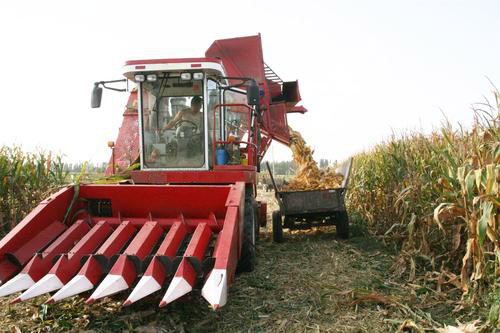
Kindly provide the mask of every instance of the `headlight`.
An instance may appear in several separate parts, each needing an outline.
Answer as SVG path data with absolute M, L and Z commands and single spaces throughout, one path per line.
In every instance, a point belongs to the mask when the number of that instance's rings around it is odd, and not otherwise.
M 145 80 L 145 75 L 141 74 L 137 74 L 136 76 L 135 74 L 135 78 L 136 82 L 144 82 Z
M 155 74 L 148 74 L 147 77 L 147 81 L 152 82 L 158 81 L 157 80 L 157 75 Z
M 181 73 L 181 80 L 185 80 L 186 81 L 191 80 L 191 73 Z
M 197 72 L 199 73 L 193 73 L 193 79 L 196 80 L 203 80 L 204 74 L 201 72 Z

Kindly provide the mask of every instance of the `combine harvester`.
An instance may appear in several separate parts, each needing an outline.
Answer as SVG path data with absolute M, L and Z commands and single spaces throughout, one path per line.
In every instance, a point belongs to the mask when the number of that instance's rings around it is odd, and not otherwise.
M 266 203 L 256 201 L 256 176 L 262 159 L 273 139 L 289 146 L 290 141 L 286 113 L 307 111 L 296 104 L 301 100 L 297 81 L 283 82 L 263 61 L 261 39 L 260 35 L 215 41 L 201 58 L 139 60 L 126 62 L 123 80 L 96 82 L 92 96 L 92 107 L 100 107 L 103 88 L 126 91 L 105 85 L 130 80 L 137 86 L 130 94 L 116 143 L 109 143 L 113 151 L 107 175 L 122 171 L 139 160 L 141 169 L 130 172 L 130 179 L 116 184 L 85 184 L 68 186 L 41 203 L 0 241 L 0 297 L 23 291 L 13 302 L 23 301 L 46 293 L 53 293 L 48 303 L 93 290 L 88 303 L 128 289 L 129 295 L 123 305 L 128 305 L 164 288 L 163 306 L 188 293 L 193 289 L 201 287 L 201 295 L 216 309 L 226 303 L 228 286 L 233 282 L 236 271 L 252 271 L 255 263 L 255 244 L 259 227 L 266 224 Z

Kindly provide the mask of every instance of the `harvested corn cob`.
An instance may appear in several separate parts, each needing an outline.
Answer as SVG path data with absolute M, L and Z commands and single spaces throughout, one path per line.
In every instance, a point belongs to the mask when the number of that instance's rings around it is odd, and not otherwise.
M 300 133 L 289 128 L 290 133 L 291 149 L 293 154 L 293 158 L 298 168 L 298 172 L 288 185 L 283 189 L 286 191 L 309 190 L 336 188 L 340 187 L 343 180 L 343 175 L 337 173 L 332 169 L 328 168 L 323 170 L 319 169 L 317 164 L 312 155 L 314 152 L 305 142 Z

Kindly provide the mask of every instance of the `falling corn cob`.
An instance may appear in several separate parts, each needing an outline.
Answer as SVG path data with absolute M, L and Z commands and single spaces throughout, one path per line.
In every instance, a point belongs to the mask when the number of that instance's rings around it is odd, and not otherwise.
M 343 175 L 335 172 L 333 169 L 328 168 L 324 170 L 320 169 L 313 157 L 314 151 L 308 146 L 306 144 L 300 133 L 289 128 L 290 133 L 291 149 L 293 154 L 293 158 L 298 168 L 298 172 L 288 185 L 283 189 L 286 191 L 309 190 L 335 188 L 337 188 L 341 186 L 343 179 Z

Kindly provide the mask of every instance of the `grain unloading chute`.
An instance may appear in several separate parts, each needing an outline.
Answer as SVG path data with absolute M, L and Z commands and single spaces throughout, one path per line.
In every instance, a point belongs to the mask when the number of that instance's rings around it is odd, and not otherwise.
M 137 85 L 130 94 L 117 142 L 109 145 L 114 150 L 106 174 L 121 173 L 136 162 L 141 167 L 128 173 L 128 179 L 116 184 L 83 184 L 66 187 L 40 204 L 0 241 L 0 297 L 20 292 L 12 301 L 17 302 L 48 293 L 52 293 L 47 302 L 55 302 L 77 294 L 87 293 L 89 303 L 120 292 L 129 293 L 123 305 L 129 305 L 155 292 L 165 293 L 159 306 L 164 306 L 194 289 L 201 289 L 201 295 L 216 309 L 226 303 L 228 289 L 237 271 L 251 271 L 255 263 L 255 243 L 259 227 L 266 219 L 265 203 L 256 202 L 256 177 L 261 161 L 272 139 L 288 144 L 289 136 L 286 115 L 290 112 L 305 112 L 304 108 L 295 106 L 300 99 L 297 82 L 284 82 L 263 62 L 260 35 L 215 41 L 207 51 L 205 58 L 165 59 L 127 61 L 124 76 Z M 103 85 L 115 81 L 97 82 L 94 88 L 92 106 L 99 106 Z

